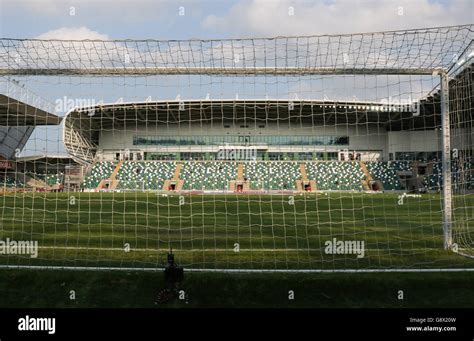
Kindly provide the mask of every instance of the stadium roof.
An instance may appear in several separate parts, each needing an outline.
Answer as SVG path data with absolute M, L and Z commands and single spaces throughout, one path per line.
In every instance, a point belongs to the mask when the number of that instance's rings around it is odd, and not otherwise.
M 74 162 L 70 156 L 66 155 L 41 154 L 39 155 L 34 155 L 17 157 L 15 160 L 17 162 L 44 162 L 49 164 L 64 163 L 74 163 Z
M 245 123 L 250 129 L 252 124 L 276 123 L 323 125 L 376 125 L 384 128 L 388 131 L 399 130 L 435 129 L 441 127 L 440 88 L 434 88 L 427 96 L 416 102 L 408 103 L 386 103 L 379 101 L 284 99 L 211 99 L 172 100 L 107 103 L 103 103 L 93 106 L 77 108 L 68 113 L 65 118 L 67 127 L 75 125 L 76 129 L 87 130 L 93 133 L 105 129 L 131 129 L 144 124 L 149 127 L 165 124 L 184 124 L 197 123 L 204 124 L 218 122 L 233 124 Z M 472 87 L 474 75 L 474 63 L 472 59 L 464 64 L 461 70 L 453 75 L 450 80 L 450 88 L 464 91 L 463 102 L 456 105 L 473 106 L 468 102 L 474 100 Z M 452 97 L 460 98 L 459 93 Z
M 44 110 L 7 96 L 0 93 L 0 126 L 25 126 L 48 125 L 57 125 L 61 123 L 62 118 Z
M 374 124 L 385 127 L 389 130 L 424 128 L 429 127 L 433 128 L 439 125 L 439 103 L 430 97 L 423 102 L 418 116 L 416 103 L 399 104 L 384 104 L 380 102 L 360 101 L 314 100 L 268 99 L 176 100 L 100 104 L 92 107 L 77 108 L 65 115 L 66 124 L 73 122 L 80 125 L 87 130 L 116 129 L 133 129 L 137 126 L 143 125 L 152 126 L 164 124 L 183 124 L 198 123 L 203 124 L 219 122 L 234 124 L 244 122 L 249 125 L 263 123 L 284 123 L 295 124 L 304 123 L 314 125 L 354 124 Z
M 98 147 L 100 132 L 104 130 L 135 130 L 142 126 L 155 130 L 172 125 L 206 124 L 233 125 L 245 125 L 248 129 L 263 124 L 276 123 L 281 127 L 324 126 L 337 125 L 378 126 L 385 130 L 401 130 L 434 129 L 440 126 L 439 102 L 428 101 L 419 108 L 408 105 L 384 105 L 379 102 L 351 101 L 258 99 L 258 100 L 229 99 L 227 100 L 180 100 L 101 104 L 89 107 L 77 108 L 66 114 L 63 135 L 64 144 L 69 153 L 78 161 L 91 162 Z

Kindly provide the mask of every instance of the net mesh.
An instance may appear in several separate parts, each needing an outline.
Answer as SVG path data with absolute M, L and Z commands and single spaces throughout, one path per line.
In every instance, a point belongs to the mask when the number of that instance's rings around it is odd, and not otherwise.
M 172 247 L 180 264 L 192 269 L 268 269 L 272 270 L 407 269 L 472 267 L 472 250 L 474 189 L 472 125 L 473 25 L 361 34 L 217 40 L 166 41 L 149 40 L 77 41 L 0 39 L 0 134 L 2 205 L 0 216 L 1 264 L 6 265 L 35 265 L 154 268 L 164 265 L 163 255 Z M 444 207 L 442 150 L 443 146 L 440 74 L 449 74 L 449 101 L 452 195 L 452 244 L 447 251 L 443 246 Z M 26 242 L 38 243 L 37 255 Z

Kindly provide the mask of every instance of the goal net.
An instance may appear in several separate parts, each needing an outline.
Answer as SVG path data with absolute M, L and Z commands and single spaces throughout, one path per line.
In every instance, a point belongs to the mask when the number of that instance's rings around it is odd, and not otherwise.
M 178 263 L 189 269 L 205 270 L 302 271 L 386 271 L 401 269 L 449 269 L 474 267 L 472 234 L 474 226 L 473 93 L 474 25 L 356 34 L 242 39 L 161 41 L 157 40 L 0 40 L 0 263 L 2 267 L 35 266 L 83 267 L 126 269 L 156 269 L 164 267 L 167 252 L 172 249 Z

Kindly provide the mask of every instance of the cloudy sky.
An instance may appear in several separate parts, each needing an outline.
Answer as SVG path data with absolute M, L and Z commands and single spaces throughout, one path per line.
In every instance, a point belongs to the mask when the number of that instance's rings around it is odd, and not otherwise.
M 0 0 L 0 38 L 78 39 L 160 39 L 165 40 L 198 38 L 202 39 L 260 37 L 368 32 L 453 25 L 474 23 L 474 0 L 338 0 L 314 1 L 292 0 L 207 0 L 203 1 L 117 0 Z M 177 76 L 165 79 L 158 77 L 140 78 L 86 79 L 50 77 L 18 78 L 18 83 L 54 104 L 60 102 L 64 105 L 67 100 L 114 101 L 121 96 L 127 100 L 142 100 L 150 96 L 154 98 L 205 98 L 209 92 L 211 98 L 229 98 L 239 94 L 239 98 L 261 98 L 270 92 L 270 97 L 285 98 L 325 98 L 349 88 L 348 84 L 356 84 L 354 93 L 347 94 L 362 99 L 375 80 L 364 78 L 364 84 L 358 90 L 355 77 L 335 82 L 321 77 L 285 80 L 253 80 L 233 78 L 212 78 L 201 76 L 192 79 Z M 38 128 L 23 154 L 37 154 L 40 150 L 59 152 L 63 151 L 59 129 L 49 127 L 48 130 Z M 400 84 L 410 85 L 410 92 L 421 94 L 435 85 L 430 79 L 407 83 L 399 79 L 387 80 L 386 88 L 407 95 L 406 91 L 400 91 Z M 68 108 L 55 113 L 62 116 Z
M 131 0 L 0 0 L 0 36 L 12 38 L 103 39 L 107 38 L 174 39 L 244 37 L 284 35 L 366 32 L 474 23 L 474 0 L 339 0 L 329 1 L 279 0 L 242 0 L 238 1 L 222 0 L 187 1 Z

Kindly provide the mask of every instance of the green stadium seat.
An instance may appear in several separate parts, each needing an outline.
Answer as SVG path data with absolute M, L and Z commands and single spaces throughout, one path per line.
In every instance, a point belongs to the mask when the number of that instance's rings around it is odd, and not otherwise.
M 171 179 L 176 168 L 176 162 L 148 161 L 139 162 L 129 161 L 125 161 L 122 165 L 115 178 L 119 181 L 117 189 L 130 190 L 162 190 L 165 180 Z
M 15 178 L 13 175 L 8 175 L 2 174 L 4 175 L 0 175 L 0 187 L 12 188 L 23 187 L 25 186 L 20 180 L 16 179 Z
M 181 169 L 180 179 L 184 180 L 183 189 L 186 190 L 229 190 L 229 182 L 236 179 L 237 175 L 238 163 L 229 161 L 216 161 L 202 162 L 190 161 L 188 162 L 184 162 L 182 170 Z
M 365 176 L 358 162 L 332 161 L 316 161 L 314 162 L 306 162 L 305 165 L 307 175 L 310 180 L 316 180 L 316 186 L 318 190 L 328 190 L 351 191 L 362 191 L 362 181 Z
M 245 176 L 250 182 L 250 188 L 254 190 L 291 190 L 296 189 L 296 181 L 302 178 L 299 166 L 300 162 L 290 161 L 259 161 L 257 162 L 247 162 L 245 165 Z
M 60 172 L 56 174 L 47 174 L 45 177 L 45 182 L 50 186 L 51 186 L 63 183 L 64 174 L 61 172 Z
M 92 166 L 90 174 L 85 177 L 82 187 L 89 189 L 95 189 L 99 185 L 102 180 L 108 179 L 114 170 L 115 166 L 114 162 L 98 162 Z
M 382 183 L 384 190 L 402 190 L 403 188 L 399 177 L 397 173 L 399 171 L 406 171 L 410 170 L 410 165 L 408 161 L 392 161 L 384 162 L 374 161 L 365 162 L 368 170 L 372 176 L 374 180 L 378 180 Z

